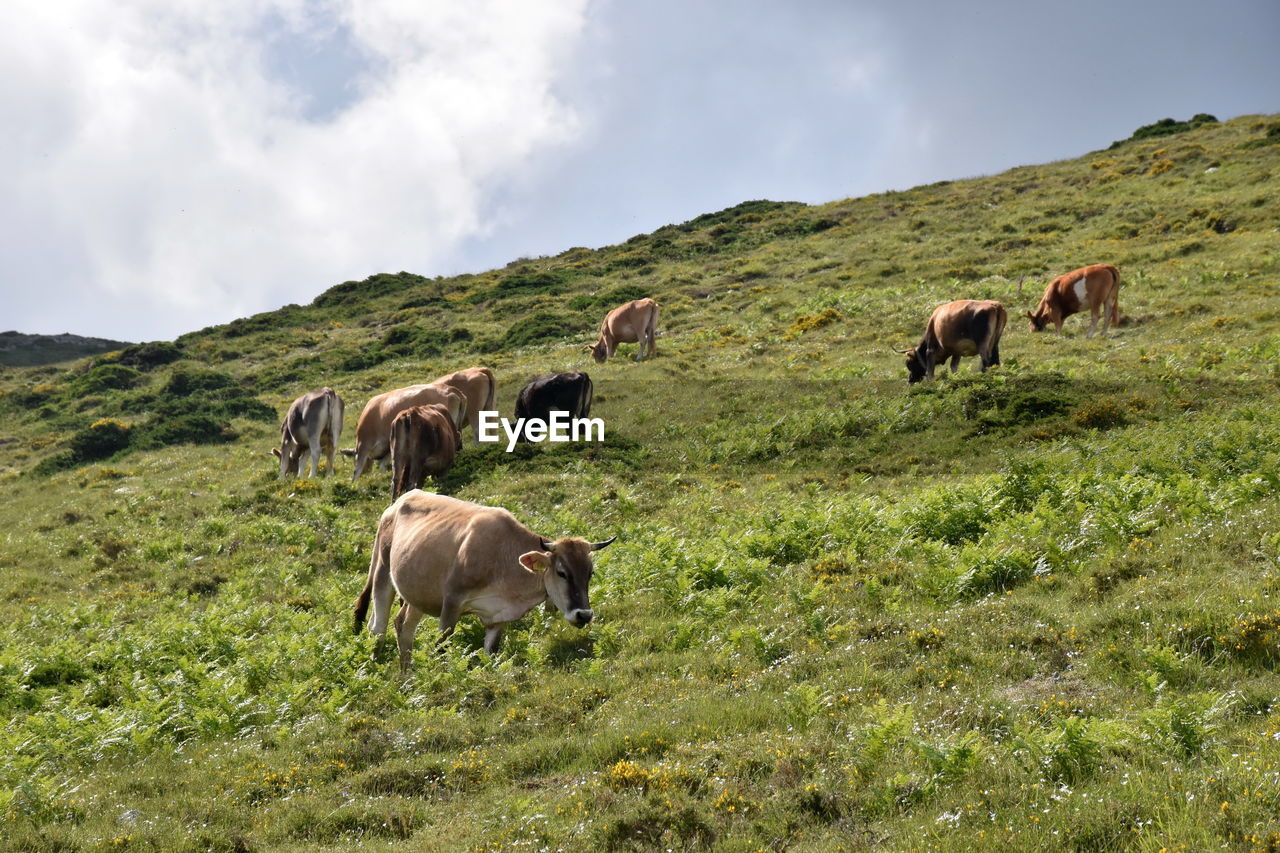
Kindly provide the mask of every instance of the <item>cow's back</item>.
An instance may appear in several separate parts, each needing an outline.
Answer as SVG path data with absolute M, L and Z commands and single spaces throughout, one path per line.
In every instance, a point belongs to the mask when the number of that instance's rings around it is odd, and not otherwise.
M 441 495 L 413 490 L 402 495 L 389 511 L 392 515 L 392 540 L 389 556 L 393 583 L 402 596 L 420 610 L 438 617 L 446 593 L 462 594 L 490 584 L 501 584 L 504 574 L 527 571 L 517 563 L 520 554 L 539 548 L 538 537 L 527 530 L 506 510 L 481 506 Z
M 375 439 L 380 436 L 389 437 L 390 423 L 400 412 L 415 406 L 439 403 L 454 411 L 460 404 L 465 405 L 465 399 L 456 391 L 430 384 L 418 384 L 383 393 L 370 399 L 362 411 L 357 427 L 357 441 Z

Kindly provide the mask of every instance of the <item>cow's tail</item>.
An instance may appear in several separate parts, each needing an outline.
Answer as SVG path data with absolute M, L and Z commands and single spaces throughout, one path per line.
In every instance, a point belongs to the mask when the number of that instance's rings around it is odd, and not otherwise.
M 495 409 L 496 399 L 496 380 L 492 371 L 487 368 L 481 368 L 481 370 L 488 380 L 488 391 L 482 409 L 491 411 Z
M 332 446 L 336 448 L 339 443 L 343 427 L 344 413 L 344 404 L 334 389 L 328 389 L 328 425 Z
M 412 432 L 410 418 L 403 412 L 394 419 L 391 426 L 390 451 L 392 472 L 391 495 L 394 502 L 406 489 L 409 476 L 409 463 L 412 453 L 410 443 Z
M 985 344 L 988 360 L 991 365 L 1000 365 L 999 348 L 999 342 L 1007 322 L 1007 312 L 1003 305 L 996 303 L 996 309 L 992 313 L 992 319 Z
M 375 624 L 378 620 L 378 604 L 374 599 L 385 585 L 390 582 L 389 554 L 392 525 L 391 518 L 385 513 L 380 521 L 372 550 L 369 570 L 366 583 L 353 607 L 353 633 L 358 635 L 364 625 L 370 604 L 375 603 Z M 380 626 L 376 624 L 370 627 L 385 630 L 385 624 Z M 385 613 L 382 621 L 385 623 Z
M 1112 276 L 1112 285 L 1110 297 L 1111 325 L 1119 326 L 1119 319 L 1118 296 L 1120 285 L 1120 275 L 1117 267 L 1110 264 L 1108 268 Z

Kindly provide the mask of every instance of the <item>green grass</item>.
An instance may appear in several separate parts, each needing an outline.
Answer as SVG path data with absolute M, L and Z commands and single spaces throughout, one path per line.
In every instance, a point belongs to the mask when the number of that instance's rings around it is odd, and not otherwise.
M 650 850 L 1276 849 L 1280 842 L 1280 409 L 1280 257 L 1269 191 L 1280 148 L 1264 144 L 1275 117 L 1244 117 L 1048 165 L 817 206 L 754 201 L 595 251 L 578 249 L 474 276 L 432 280 L 403 273 L 341 284 L 305 305 L 76 363 L 0 370 L 0 849 L 29 850 Z M 479 362 L 495 369 L 504 415 L 526 379 L 549 370 L 588 369 L 608 435 L 602 446 L 465 447 L 441 491 L 509 509 L 538 532 L 620 539 L 600 556 L 592 596 L 598 618 L 582 632 L 538 609 L 508 631 L 500 656 L 485 658 L 481 627 L 468 619 L 441 655 L 431 653 L 426 620 L 410 679 L 371 659 L 372 637 L 350 635 L 350 614 L 388 487 L 382 477 L 277 480 L 275 419 L 297 393 L 329 383 L 347 400 L 349 447 L 359 406 L 374 393 Z M 916 340 L 932 306 L 951 298 L 999 298 L 1019 317 L 1049 277 L 1093 261 L 1120 267 L 1122 324 L 1107 340 L 1086 339 L 1078 316 L 1060 337 L 1007 328 L 1001 367 L 909 389 L 898 349 Z M 594 365 L 583 350 L 607 305 L 645 294 L 661 303 L 659 358 Z

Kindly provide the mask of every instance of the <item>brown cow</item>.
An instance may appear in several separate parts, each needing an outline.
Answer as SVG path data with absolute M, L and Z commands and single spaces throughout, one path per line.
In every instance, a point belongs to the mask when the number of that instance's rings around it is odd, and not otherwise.
M 619 343 L 639 343 L 636 361 L 656 354 L 656 331 L 658 319 L 658 305 L 653 299 L 643 298 L 625 304 L 610 311 L 601 324 L 598 341 L 586 346 L 596 361 L 602 363 L 609 357 L 613 356 Z
M 1110 325 L 1119 322 L 1118 295 L 1120 276 L 1117 268 L 1109 264 L 1093 264 L 1057 277 L 1049 283 L 1035 312 L 1027 312 L 1031 331 L 1040 332 L 1051 322 L 1056 332 L 1060 333 L 1065 318 L 1081 311 L 1087 306 L 1092 314 L 1087 336 L 1092 338 L 1101 313 L 1103 321 L 1101 334 L 1105 337 Z
M 391 427 L 390 450 L 392 469 L 392 495 L 393 501 L 406 491 L 421 488 L 426 476 L 443 477 L 453 465 L 457 453 L 461 448 L 461 438 L 447 408 L 439 403 L 423 406 L 416 406 L 402 411 L 393 419 Z
M 281 443 L 279 448 L 273 448 L 272 453 L 280 460 L 280 477 L 291 474 L 300 475 L 300 461 L 304 449 L 309 451 L 309 476 L 318 476 L 321 450 L 326 453 L 328 465 L 325 473 L 332 473 L 334 469 L 334 454 L 342 432 L 344 407 L 341 399 L 333 389 L 327 387 L 302 395 L 293 401 L 281 425 Z
M 459 428 L 469 424 L 472 429 L 474 441 L 479 442 L 479 417 L 482 410 L 495 410 L 496 390 L 496 381 L 491 370 L 484 367 L 472 367 L 433 380 L 432 385 L 449 387 L 463 395 L 466 401 L 466 421 Z
M 367 581 L 354 607 L 354 630 L 359 633 L 372 600 L 374 611 L 368 630 L 378 636 L 381 649 L 392 599 L 397 592 L 404 600 L 395 621 L 401 670 L 408 671 L 415 629 L 424 615 L 438 616 L 442 641 L 450 636 L 461 615 L 474 612 L 486 628 L 484 647 L 490 655 L 497 651 L 505 624 L 520 618 L 537 605 L 549 600 L 577 628 L 592 621 L 588 589 L 593 570 L 592 553 L 610 544 L 614 538 L 594 544 L 576 537 L 549 541 L 529 531 L 505 509 L 487 507 L 413 489 L 403 495 L 382 514 L 375 540 Z
M 391 422 L 401 411 L 416 406 L 437 403 L 446 406 L 456 427 L 461 424 L 466 414 L 466 399 L 459 393 L 449 388 L 426 384 L 419 384 L 405 387 L 378 395 L 369 400 L 362 412 L 357 425 L 355 450 L 342 453 L 355 456 L 353 482 L 364 472 L 371 462 L 380 461 L 386 466 L 390 449 Z
M 909 383 L 913 384 L 924 379 L 932 379 L 935 366 L 951 358 L 950 371 L 957 372 L 961 356 L 980 356 L 980 370 L 985 371 L 990 366 L 1000 364 L 998 344 L 1007 320 L 1007 313 L 1002 303 L 985 300 L 958 300 L 937 307 L 929 319 L 923 338 L 917 347 L 899 352 L 907 355 L 906 364 L 909 374 Z

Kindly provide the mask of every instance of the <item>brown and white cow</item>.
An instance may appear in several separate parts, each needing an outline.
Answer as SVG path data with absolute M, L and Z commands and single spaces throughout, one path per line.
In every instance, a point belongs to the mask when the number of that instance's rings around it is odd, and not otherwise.
M 471 367 L 440 377 L 429 384 L 449 387 L 463 395 L 466 401 L 466 422 L 459 429 L 467 423 L 471 426 L 474 441 L 479 443 L 479 419 L 481 410 L 495 410 L 496 390 L 496 381 L 491 370 L 484 367 Z
M 466 399 L 454 389 L 428 384 L 419 384 L 396 389 L 376 396 L 369 400 L 361 413 L 356 432 L 356 443 L 354 451 L 342 451 L 355 456 L 353 483 L 375 461 L 387 462 L 390 449 L 391 422 L 400 412 L 415 406 L 437 403 L 445 406 L 456 427 L 461 425 L 466 414 Z
M 639 343 L 636 361 L 655 354 L 658 316 L 658 305 L 653 299 L 643 298 L 625 304 L 610 311 L 602 322 L 597 342 L 586 346 L 596 361 L 602 363 L 615 354 L 618 343 Z
M 935 366 L 949 359 L 951 373 L 957 372 L 961 357 L 979 355 L 982 372 L 992 365 L 1000 365 L 998 342 L 1007 321 L 1007 311 L 1000 302 L 986 300 L 958 300 L 937 307 L 929 320 L 921 342 L 915 348 L 899 351 L 905 355 L 910 384 L 933 378 Z
M 427 475 L 442 478 L 453 465 L 457 453 L 461 448 L 461 438 L 447 408 L 439 403 L 423 406 L 416 406 L 402 411 L 393 419 L 391 427 L 390 450 L 392 470 L 392 500 L 412 489 L 421 489 Z
M 300 463 L 303 450 L 309 451 L 309 476 L 319 475 L 321 450 L 325 452 L 328 464 L 325 473 L 332 473 L 334 469 L 334 453 L 339 442 L 343 426 L 344 404 L 333 388 L 326 387 L 300 396 L 291 404 L 281 425 L 281 442 L 279 448 L 273 448 L 272 453 L 280 460 L 280 476 L 301 475 Z
M 1118 269 L 1111 264 L 1095 264 L 1058 276 L 1049 283 L 1035 312 L 1027 312 L 1031 331 L 1040 332 L 1051 322 L 1059 334 L 1065 318 L 1088 308 L 1092 316 L 1086 336 L 1092 337 L 1101 314 L 1103 320 L 1101 333 L 1105 338 L 1110 324 L 1119 322 L 1118 295 L 1120 280 Z
M 416 626 L 425 614 L 439 617 L 442 641 L 450 636 L 462 614 L 474 613 L 486 628 L 484 648 L 491 655 L 498 649 L 504 627 L 547 600 L 578 628 L 593 620 L 588 588 L 594 570 L 592 553 L 610 544 L 614 538 L 594 544 L 578 537 L 547 541 L 523 526 L 505 509 L 487 507 L 413 489 L 402 496 L 382 514 L 374 543 L 367 582 L 354 607 L 354 631 L 359 634 L 371 601 L 374 608 L 368 631 L 379 636 L 378 648 L 382 646 L 392 600 L 397 592 L 404 601 L 395 619 L 401 671 L 408 671 Z

